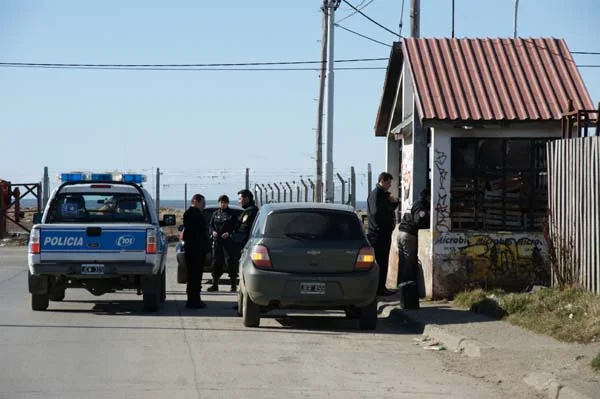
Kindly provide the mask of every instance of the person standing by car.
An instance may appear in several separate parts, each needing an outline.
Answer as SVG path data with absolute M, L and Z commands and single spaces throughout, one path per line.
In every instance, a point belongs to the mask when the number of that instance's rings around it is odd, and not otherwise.
M 239 266 L 238 264 L 241 251 L 248 241 L 251 229 L 258 212 L 258 208 L 255 203 L 252 192 L 247 189 L 243 189 L 238 192 L 238 201 L 243 210 L 239 216 L 236 225 L 231 242 L 235 245 L 236 263 L 235 278 L 231 274 L 232 286 L 231 288 L 233 292 L 237 287 L 234 285 L 236 282 Z
M 218 283 L 223 273 L 224 265 L 227 264 L 227 271 L 230 277 L 231 283 L 231 291 L 236 292 L 235 278 L 236 280 L 238 270 L 237 259 L 234 246 L 232 244 L 231 236 L 236 226 L 237 220 L 233 212 L 229 207 L 229 199 L 227 195 L 221 195 L 218 199 L 219 209 L 214 212 L 209 223 L 209 227 L 213 241 L 212 266 L 212 284 L 206 291 L 213 292 L 218 291 Z
M 420 200 L 414 203 L 410 212 L 406 212 L 402 217 L 399 223 L 398 229 L 399 231 L 397 240 L 398 250 L 398 263 L 399 285 L 401 292 L 401 300 L 403 308 L 408 309 L 415 309 L 419 308 L 419 301 L 418 278 L 419 274 L 418 263 L 418 231 L 421 229 L 428 229 L 430 226 L 430 193 L 427 188 L 420 193 Z
M 204 196 L 200 194 L 195 194 L 192 198 L 190 207 L 185 212 L 183 216 L 183 221 L 184 229 L 183 233 L 185 256 L 188 276 L 186 289 L 187 295 L 186 308 L 203 308 L 207 305 L 201 300 L 200 294 L 204 261 L 209 250 L 208 228 L 203 213 L 206 204 Z
M 383 171 L 379 176 L 377 186 L 369 195 L 367 200 L 368 220 L 368 232 L 367 237 L 374 250 L 376 260 L 379 266 L 379 273 L 378 295 L 383 296 L 392 295 L 391 291 L 387 290 L 385 286 L 387 277 L 390 249 L 392 238 L 392 234 L 395 226 L 394 219 L 394 210 L 398 205 L 399 201 L 388 191 L 391 186 L 393 178 L 391 174 Z

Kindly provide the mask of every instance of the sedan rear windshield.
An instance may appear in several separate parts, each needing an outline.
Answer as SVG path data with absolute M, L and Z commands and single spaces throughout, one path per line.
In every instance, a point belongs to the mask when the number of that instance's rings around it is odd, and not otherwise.
M 46 222 L 51 223 L 117 223 L 140 222 L 149 223 L 150 221 L 146 211 L 144 200 L 142 196 L 133 194 L 121 193 L 104 194 L 100 193 L 71 193 L 67 194 L 59 194 L 52 202 Z
M 296 211 L 274 212 L 267 217 L 263 237 L 268 238 L 287 238 L 301 240 L 324 240 L 328 241 L 347 240 L 360 240 L 364 239 L 362 227 L 356 215 L 350 213 L 342 212 L 314 210 L 306 211 Z

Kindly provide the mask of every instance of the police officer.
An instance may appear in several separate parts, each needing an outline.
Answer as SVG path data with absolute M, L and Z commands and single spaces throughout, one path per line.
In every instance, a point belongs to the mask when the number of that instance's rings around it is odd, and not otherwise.
M 401 290 L 401 300 L 402 304 L 405 309 L 415 309 L 419 308 L 419 294 L 418 279 L 419 275 L 418 264 L 418 231 L 421 229 L 428 229 L 430 226 L 430 193 L 427 188 L 420 193 L 420 200 L 414 203 L 410 212 L 406 212 L 402 217 L 399 223 L 398 230 L 399 230 L 397 242 L 399 259 L 398 271 L 399 275 L 399 286 Z
M 229 207 L 229 199 L 227 195 L 221 195 L 218 199 L 219 209 L 214 212 L 211 218 L 209 225 L 213 241 L 212 270 L 212 285 L 206 291 L 213 292 L 218 291 L 218 286 L 219 280 L 223 273 L 224 265 L 227 264 L 227 269 L 231 282 L 231 291 L 235 293 L 236 289 L 235 280 L 238 272 L 237 257 L 235 249 L 231 239 L 232 234 L 236 226 L 237 219 Z
M 186 210 L 183 216 L 184 229 L 183 233 L 184 247 L 188 278 L 186 290 L 187 294 L 186 308 L 203 308 L 206 306 L 200 296 L 202 276 L 205 259 L 210 247 L 209 244 L 207 224 L 203 214 L 203 211 L 206 205 L 204 196 L 196 193 L 192 198 L 191 203 L 191 207 Z
M 231 275 L 232 283 L 232 290 L 237 287 L 234 286 L 237 276 L 237 272 L 239 269 L 239 258 L 241 251 L 248 241 L 251 229 L 258 212 L 258 208 L 255 203 L 252 192 L 246 188 L 238 192 L 238 201 L 243 210 L 243 211 L 238 218 L 234 232 L 232 241 L 235 245 L 236 261 L 237 268 L 235 277 Z
M 395 224 L 394 217 L 394 210 L 398 205 L 399 201 L 390 194 L 389 190 L 392 184 L 393 176 L 389 173 L 383 172 L 379 175 L 377 186 L 369 195 L 367 200 L 368 220 L 368 230 L 367 237 L 374 250 L 376 261 L 379 266 L 378 296 L 387 296 L 393 293 L 385 288 L 388 269 L 388 262 L 392 238 L 391 239 Z

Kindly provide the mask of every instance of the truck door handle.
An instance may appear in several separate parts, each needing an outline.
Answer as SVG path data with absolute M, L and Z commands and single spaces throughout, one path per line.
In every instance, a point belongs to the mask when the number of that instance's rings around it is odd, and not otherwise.
M 101 227 L 88 227 L 87 229 L 86 227 L 86 232 L 87 236 L 92 237 L 96 237 L 101 236 L 102 232 L 102 231 Z

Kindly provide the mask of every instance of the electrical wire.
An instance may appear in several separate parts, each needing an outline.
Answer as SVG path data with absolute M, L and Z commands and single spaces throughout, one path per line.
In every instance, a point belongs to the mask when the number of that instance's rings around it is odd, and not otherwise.
M 371 0 L 364 4 L 366 2 L 363 0 L 361 3 L 356 6 L 357 9 L 362 10 L 374 2 L 376 0 Z M 359 12 L 357 11 L 353 11 L 352 13 L 342 18 L 335 22 L 335 24 L 339 23 L 353 16 Z
M 337 23 L 334 24 L 334 25 L 348 32 L 368 40 L 384 46 L 389 47 L 391 48 L 392 46 L 383 42 L 377 40 L 362 34 L 347 28 Z
M 358 9 L 346 0 L 342 0 L 343 2 L 352 8 L 361 15 L 368 20 L 381 28 L 392 34 L 396 36 L 401 37 L 399 34 L 393 31 L 374 20 Z
M 251 62 L 229 63 L 208 63 L 186 64 L 114 64 L 70 63 L 44 63 L 22 62 L 0 62 L 0 66 L 17 66 L 28 67 L 32 66 L 53 67 L 74 67 L 127 68 L 203 68 L 244 67 L 291 65 L 314 64 L 321 64 L 323 61 L 276 61 L 274 62 Z M 336 63 L 343 63 L 366 62 L 387 60 L 387 58 L 356 58 L 352 59 L 341 59 L 333 61 Z

